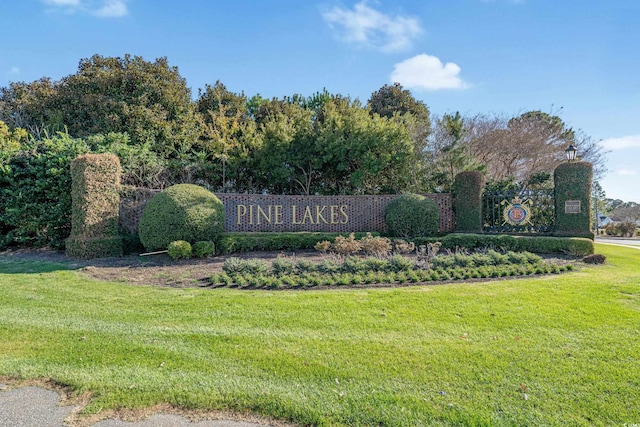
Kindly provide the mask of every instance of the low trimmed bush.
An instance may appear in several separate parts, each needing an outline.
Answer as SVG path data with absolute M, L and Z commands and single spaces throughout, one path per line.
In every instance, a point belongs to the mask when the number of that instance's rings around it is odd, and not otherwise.
M 307 250 L 314 249 L 314 246 L 320 242 L 327 241 L 330 245 L 340 233 L 304 232 L 285 232 L 281 233 L 267 232 L 233 232 L 222 235 L 217 244 L 219 254 L 225 254 L 238 253 L 254 251 L 284 251 Z M 366 236 L 366 233 L 354 233 L 356 239 L 361 239 Z M 379 235 L 379 233 L 370 233 L 374 236 Z
M 452 250 L 461 249 L 472 250 L 486 248 L 493 248 L 505 252 L 512 251 L 516 252 L 549 253 L 562 253 L 577 256 L 584 256 L 594 252 L 594 244 L 592 240 L 587 238 L 540 236 L 524 236 L 454 233 L 441 237 L 421 237 L 409 239 L 419 246 L 440 242 L 442 248 Z
M 191 257 L 192 253 L 192 247 L 190 243 L 186 241 L 181 240 L 171 242 L 168 246 L 168 254 L 171 258 L 175 260 L 180 259 L 187 259 Z
M 193 255 L 198 258 L 204 258 L 215 255 L 215 243 L 212 241 L 196 241 L 192 246 L 193 251 Z
M 423 196 L 415 194 L 403 194 L 389 203 L 385 209 L 385 219 L 388 231 L 391 236 L 406 238 L 413 238 L 423 236 L 433 236 L 437 234 L 439 222 L 439 211 L 435 202 Z
M 190 242 L 201 240 L 217 241 L 223 232 L 224 224 L 224 207 L 222 203 L 213 193 L 202 187 L 191 184 L 177 184 L 154 196 L 147 204 L 140 219 L 138 231 L 141 242 L 148 251 L 166 249 L 171 241 L 184 240 Z

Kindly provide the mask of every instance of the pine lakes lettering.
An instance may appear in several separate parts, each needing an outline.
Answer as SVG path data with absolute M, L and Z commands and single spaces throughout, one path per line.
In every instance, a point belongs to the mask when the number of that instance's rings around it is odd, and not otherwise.
M 264 206 L 251 204 L 247 205 L 240 204 L 236 206 L 236 213 L 237 225 L 249 224 L 250 225 L 270 224 L 277 225 L 284 225 L 285 221 L 289 224 L 297 225 L 334 224 L 346 224 L 349 222 L 348 209 L 348 205 L 314 205 L 300 206 L 292 205 L 286 213 L 283 205 L 270 205 Z

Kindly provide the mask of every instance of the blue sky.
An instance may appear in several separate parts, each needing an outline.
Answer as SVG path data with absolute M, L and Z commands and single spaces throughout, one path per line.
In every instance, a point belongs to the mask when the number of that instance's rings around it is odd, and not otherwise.
M 380 86 L 398 80 L 437 115 L 457 111 L 469 115 L 482 113 L 512 116 L 533 109 L 557 114 L 571 127 L 581 130 L 608 149 L 608 175 L 601 181 L 608 197 L 640 203 L 640 0 L 373 0 L 363 1 L 341 0 L 223 0 L 3 0 L 0 4 L 0 87 L 12 81 L 31 81 L 46 76 L 55 80 L 76 72 L 79 60 L 97 53 L 106 56 L 139 55 L 150 61 L 165 55 L 179 70 L 196 95 L 198 89 L 219 80 L 233 91 L 273 98 L 298 93 L 309 95 L 324 88 L 333 93 L 342 93 L 365 102 Z

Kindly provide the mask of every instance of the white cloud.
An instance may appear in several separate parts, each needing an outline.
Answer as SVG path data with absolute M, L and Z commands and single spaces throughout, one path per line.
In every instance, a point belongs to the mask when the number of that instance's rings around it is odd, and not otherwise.
M 368 6 L 364 0 L 354 5 L 353 11 L 336 6 L 323 14 L 323 18 L 337 34 L 342 41 L 362 47 L 374 48 L 386 52 L 393 52 L 405 50 L 410 47 L 414 39 L 422 33 L 422 29 L 417 18 L 409 16 L 393 16 L 382 13 Z
M 640 135 L 633 135 L 617 138 L 610 138 L 602 140 L 601 143 L 604 148 L 610 150 L 620 150 L 630 148 L 640 148 Z
M 47 4 L 57 6 L 62 6 L 77 7 L 81 5 L 81 1 L 79 0 L 43 0 L 45 4 Z
M 12 66 L 8 72 L 8 75 L 13 76 L 19 75 L 21 73 L 21 69 L 19 67 L 15 66 Z
M 633 176 L 637 175 L 637 172 L 634 170 L 624 169 L 620 169 L 615 172 L 619 175 L 626 176 Z
M 102 7 L 101 7 L 91 13 L 95 15 L 101 17 L 120 17 L 124 16 L 128 14 L 127 5 L 121 0 L 105 0 Z
M 397 82 L 408 88 L 421 90 L 458 89 L 463 89 L 470 86 L 459 77 L 461 69 L 456 63 L 449 63 L 443 64 L 439 58 L 425 54 L 420 54 L 394 65 L 394 70 L 391 75 L 391 82 Z
M 41 0 L 45 4 L 51 6 L 52 10 L 60 10 L 66 13 L 82 12 L 90 14 L 98 17 L 107 18 L 121 17 L 127 15 L 128 11 L 126 3 L 127 0 Z

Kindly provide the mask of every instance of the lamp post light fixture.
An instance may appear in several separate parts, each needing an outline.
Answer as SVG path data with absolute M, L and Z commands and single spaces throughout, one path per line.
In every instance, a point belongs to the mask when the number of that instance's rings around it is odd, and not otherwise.
M 569 162 L 571 162 L 575 160 L 576 159 L 577 151 L 578 151 L 576 147 L 572 144 L 570 144 L 568 148 L 565 151 L 566 156 Z

